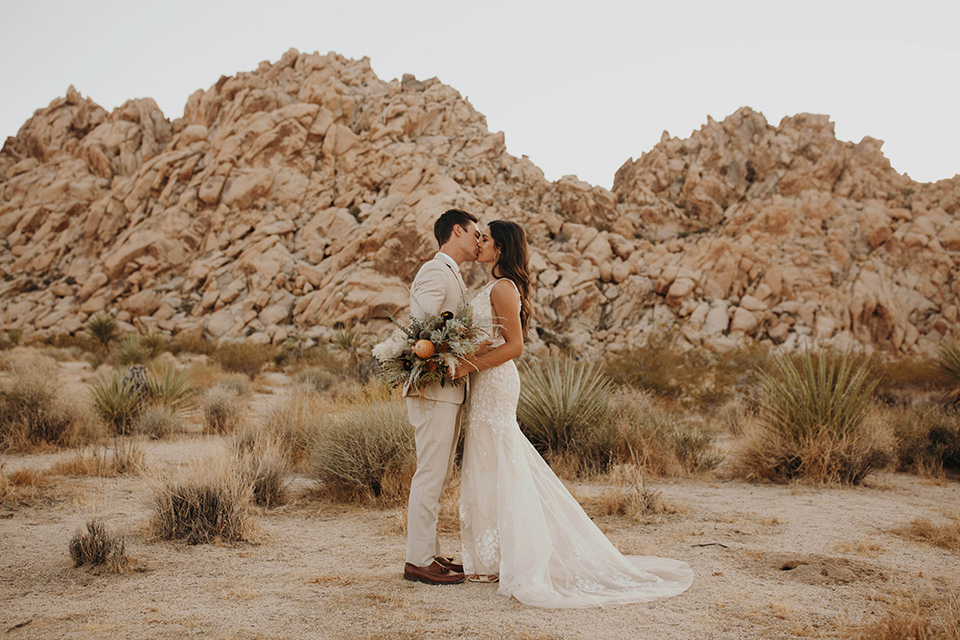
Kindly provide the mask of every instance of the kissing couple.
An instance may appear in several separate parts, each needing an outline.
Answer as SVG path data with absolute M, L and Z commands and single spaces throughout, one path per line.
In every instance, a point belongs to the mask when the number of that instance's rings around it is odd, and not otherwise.
M 521 225 L 505 220 L 492 221 L 481 233 L 478 218 L 467 212 L 451 208 L 437 219 L 433 229 L 440 251 L 420 268 L 411 287 L 411 314 L 417 318 L 455 310 L 467 290 L 460 272 L 461 263 L 475 261 L 489 266 L 490 280 L 474 295 L 471 304 L 474 321 L 486 340 L 474 355 L 460 361 L 451 376 L 469 376 L 469 385 L 432 384 L 419 391 L 407 388 L 405 400 L 416 443 L 417 468 L 411 482 L 408 511 L 405 579 L 432 584 L 453 584 L 465 581 L 498 583 L 498 593 L 529 605 L 552 608 L 607 606 L 641 602 L 677 595 L 691 586 L 694 574 L 686 563 L 666 558 L 622 555 L 591 520 L 522 433 L 516 417 L 521 382 L 515 362 L 522 352 L 531 317 L 531 282 L 526 235 Z M 452 475 L 461 423 L 465 429 L 459 507 L 462 565 L 441 554 L 437 526 L 440 497 Z M 467 410 L 462 411 L 467 392 L 471 395 Z

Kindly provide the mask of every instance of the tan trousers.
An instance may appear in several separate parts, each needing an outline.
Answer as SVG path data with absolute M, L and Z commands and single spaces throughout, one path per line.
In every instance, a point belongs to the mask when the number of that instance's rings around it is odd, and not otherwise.
M 417 457 L 417 468 L 411 482 L 408 510 L 406 561 L 416 566 L 423 567 L 430 565 L 435 557 L 441 555 L 437 527 L 440 498 L 451 477 L 455 460 L 456 445 L 459 435 L 461 405 L 422 398 L 408 397 L 406 403 L 410 422 L 414 429 Z

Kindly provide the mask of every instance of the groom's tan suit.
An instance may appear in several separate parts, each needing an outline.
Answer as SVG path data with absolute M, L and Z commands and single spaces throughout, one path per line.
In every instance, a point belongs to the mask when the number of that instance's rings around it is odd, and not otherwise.
M 406 561 L 419 567 L 429 566 L 440 553 L 437 523 L 440 497 L 452 474 L 459 431 L 460 411 L 465 398 L 464 386 L 434 383 L 420 391 L 405 389 L 406 402 L 409 420 L 414 428 L 417 454 L 417 469 L 411 483 L 408 511 L 408 533 Z M 411 287 L 411 314 L 420 319 L 426 314 L 436 315 L 444 311 L 455 311 L 460 300 L 466 291 L 457 263 L 445 254 L 439 253 L 421 267 Z

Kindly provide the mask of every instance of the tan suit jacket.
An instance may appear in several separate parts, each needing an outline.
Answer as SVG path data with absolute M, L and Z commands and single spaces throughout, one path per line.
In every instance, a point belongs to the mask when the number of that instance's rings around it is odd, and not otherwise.
M 434 258 L 424 264 L 417 274 L 411 287 L 410 309 L 412 316 L 419 319 L 428 314 L 436 315 L 444 311 L 455 312 L 461 298 L 467 292 L 459 270 L 438 253 Z M 408 397 L 422 397 L 442 402 L 462 404 L 466 395 L 464 385 L 458 386 L 447 384 L 442 387 L 438 382 L 425 387 L 421 393 L 413 389 L 405 388 L 404 395 Z

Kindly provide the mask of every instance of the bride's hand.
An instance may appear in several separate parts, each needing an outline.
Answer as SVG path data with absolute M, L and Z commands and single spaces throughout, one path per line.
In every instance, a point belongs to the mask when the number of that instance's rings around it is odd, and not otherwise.
M 474 357 L 481 356 L 487 353 L 492 350 L 491 344 L 491 340 L 486 340 L 478 345 L 477 349 L 474 354 Z
M 455 367 L 447 372 L 447 377 L 453 380 L 463 377 L 469 374 L 473 367 L 467 362 L 462 359 L 458 359 Z

